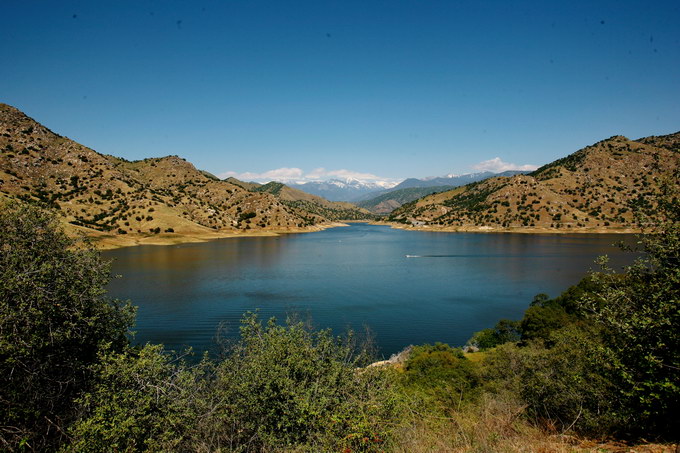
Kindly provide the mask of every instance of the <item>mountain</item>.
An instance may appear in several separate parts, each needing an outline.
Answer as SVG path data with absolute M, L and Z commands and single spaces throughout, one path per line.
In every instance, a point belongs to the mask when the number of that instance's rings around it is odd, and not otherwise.
M 326 181 L 315 181 L 304 183 L 288 183 L 289 187 L 303 191 L 310 194 L 319 196 L 331 201 L 356 201 L 367 194 L 393 187 L 393 184 L 387 183 L 376 183 L 364 182 L 351 178 L 345 180 L 333 179 Z
M 297 189 L 292 188 L 280 182 L 272 182 L 262 185 L 255 183 L 243 183 L 231 177 L 232 182 L 238 185 L 243 184 L 244 187 L 249 187 L 253 192 L 269 193 L 276 196 L 279 201 L 288 206 L 294 209 L 299 209 L 316 214 L 330 220 L 369 220 L 377 217 L 367 210 L 346 202 L 332 202 L 318 196 L 307 193 Z
M 655 195 L 659 192 L 661 181 L 668 178 L 677 185 L 680 155 L 680 132 L 669 135 L 631 140 L 621 136 L 615 136 L 594 144 L 544 166 L 529 174 L 509 177 L 495 177 L 410 202 L 392 212 L 388 219 L 392 221 L 435 229 L 460 230 L 554 230 L 589 231 L 634 228 L 633 212 L 640 209 L 653 216 Z
M 452 189 L 456 186 L 436 186 L 432 187 L 411 187 L 387 191 L 378 196 L 362 201 L 356 202 L 357 206 L 365 209 L 373 213 L 381 215 L 388 214 L 406 203 L 431 194 L 447 191 Z
M 459 175 L 449 175 L 441 177 L 427 178 L 422 179 L 410 178 L 405 180 L 401 183 L 391 189 L 372 193 L 372 198 L 365 198 L 357 202 L 357 205 L 377 214 L 388 214 L 404 204 L 430 194 L 442 192 L 473 182 L 479 181 L 496 176 L 510 176 L 529 173 L 522 171 L 508 171 L 501 173 L 487 172 Z
M 326 217 L 286 203 L 269 193 L 252 191 L 227 181 L 221 181 L 210 173 L 198 170 L 190 163 L 177 156 L 130 161 L 102 154 L 55 133 L 8 104 L 0 104 L 0 193 L 3 197 L 43 203 L 58 209 L 70 230 L 79 230 L 96 237 L 129 236 L 165 236 L 198 235 L 218 232 L 223 233 L 251 230 L 267 232 L 308 230 L 329 222 Z
M 407 188 L 420 187 L 420 188 L 440 186 L 447 186 L 458 187 L 469 183 L 483 180 L 495 176 L 513 176 L 517 174 L 524 174 L 529 172 L 519 171 L 508 171 L 501 173 L 495 173 L 488 171 L 461 175 L 449 175 L 441 177 L 425 178 L 421 179 L 409 178 L 405 180 L 390 190 L 397 190 Z

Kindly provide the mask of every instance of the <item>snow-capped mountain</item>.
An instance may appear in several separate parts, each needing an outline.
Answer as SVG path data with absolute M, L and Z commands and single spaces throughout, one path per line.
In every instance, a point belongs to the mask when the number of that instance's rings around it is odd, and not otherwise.
M 369 193 L 390 189 L 397 184 L 384 181 L 371 182 L 361 181 L 354 178 L 348 178 L 346 179 L 332 179 L 324 181 L 315 181 L 300 183 L 287 182 L 287 186 L 315 195 L 320 196 L 331 201 L 354 201 L 359 199 Z

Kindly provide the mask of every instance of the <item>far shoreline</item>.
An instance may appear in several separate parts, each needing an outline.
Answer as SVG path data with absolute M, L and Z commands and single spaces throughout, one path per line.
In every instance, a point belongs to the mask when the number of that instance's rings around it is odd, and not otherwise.
M 609 228 L 605 227 L 583 228 L 551 228 L 529 227 L 503 227 L 481 226 L 456 226 L 458 227 L 432 225 L 416 226 L 394 222 L 380 221 L 371 221 L 370 224 L 375 225 L 389 226 L 393 229 L 398 229 L 408 231 L 435 232 L 450 233 L 489 233 L 493 234 L 506 233 L 531 234 L 639 234 L 643 232 L 639 229 L 635 228 Z
M 89 230 L 86 232 L 81 228 L 72 231 L 71 236 L 84 235 L 85 239 L 89 241 L 93 247 L 100 251 L 104 251 L 146 245 L 152 245 L 165 246 L 206 242 L 221 239 L 255 237 L 276 237 L 288 234 L 312 233 L 332 228 L 350 226 L 346 223 L 342 222 L 331 222 L 333 223 L 320 224 L 304 228 L 293 228 L 258 231 L 249 231 L 237 232 L 232 230 L 224 231 L 215 231 L 198 229 L 194 231 L 173 233 L 145 234 L 131 234 L 121 235 Z
M 183 244 L 207 242 L 220 239 L 260 237 L 276 237 L 288 234 L 300 234 L 317 232 L 332 228 L 347 227 L 351 224 L 362 223 L 379 226 L 388 226 L 393 229 L 408 231 L 444 233 L 484 233 L 497 234 L 508 233 L 545 235 L 545 234 L 639 234 L 642 230 L 631 228 L 607 228 L 603 227 L 591 228 L 536 228 L 518 227 L 510 228 L 483 226 L 464 226 L 458 227 L 436 226 L 431 225 L 419 226 L 408 225 L 395 222 L 380 221 L 368 220 L 348 220 L 316 225 L 304 228 L 295 228 L 253 231 L 216 231 L 207 229 L 197 229 L 193 231 L 173 233 L 147 234 L 134 234 L 120 235 L 91 230 L 85 231 L 81 228 L 73 230 L 72 236 L 84 235 L 97 250 L 104 251 L 146 245 L 170 246 Z

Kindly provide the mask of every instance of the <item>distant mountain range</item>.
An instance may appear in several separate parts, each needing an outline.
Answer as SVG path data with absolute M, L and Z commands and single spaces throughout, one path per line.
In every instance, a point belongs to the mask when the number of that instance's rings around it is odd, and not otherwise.
M 314 181 L 303 183 L 294 183 L 288 182 L 286 183 L 289 187 L 303 191 L 307 193 L 319 196 L 331 201 L 341 201 L 352 202 L 361 199 L 369 194 L 391 188 L 395 184 L 365 182 L 351 178 L 343 180 L 337 179 L 333 179 L 325 181 Z
M 511 176 L 528 173 L 524 171 L 507 171 L 500 173 L 486 172 L 459 175 L 449 175 L 441 177 L 423 178 L 424 179 L 409 178 L 397 185 L 391 189 L 371 193 L 355 204 L 376 214 L 387 214 L 404 204 L 430 194 L 442 192 L 473 182 L 480 181 L 491 177 L 500 176 Z
M 392 191 L 410 188 L 423 188 L 439 186 L 448 186 L 455 187 L 476 181 L 482 180 L 492 176 L 510 176 L 526 172 L 507 171 L 499 174 L 486 172 L 458 175 L 451 175 L 419 179 L 415 178 L 409 178 L 397 184 L 364 182 L 351 178 L 345 180 L 335 179 L 324 181 L 315 181 L 304 183 L 296 183 L 286 182 L 287 186 L 333 201 L 360 202 L 378 197 Z M 362 203 L 362 206 L 370 206 L 370 204 Z
M 500 173 L 486 171 L 484 172 L 472 173 L 468 174 L 458 175 L 453 174 L 445 176 L 419 179 L 413 178 L 409 178 L 403 181 L 390 190 L 396 190 L 417 187 L 424 188 L 424 187 L 447 186 L 456 187 L 470 183 L 483 180 L 493 176 L 513 176 L 517 174 L 524 174 L 529 172 L 523 171 L 507 171 Z
M 405 204 L 391 213 L 388 220 L 422 228 L 470 231 L 557 230 L 606 231 L 610 229 L 636 228 L 634 212 L 653 217 L 655 213 L 656 197 L 664 180 L 677 185 L 680 168 L 680 133 L 632 140 L 622 136 L 615 136 L 584 148 L 566 157 L 548 164 L 529 174 L 509 177 L 493 177 L 451 190 L 429 195 Z

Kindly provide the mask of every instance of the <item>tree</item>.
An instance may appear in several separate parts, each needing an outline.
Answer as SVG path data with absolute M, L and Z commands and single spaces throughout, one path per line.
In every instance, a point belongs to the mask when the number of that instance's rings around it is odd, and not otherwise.
M 0 206 L 0 421 L 0 449 L 14 450 L 20 447 L 41 450 L 60 437 L 64 424 L 73 414 L 74 400 L 89 384 L 91 365 L 97 361 L 98 354 L 104 347 L 115 351 L 128 343 L 126 335 L 134 317 L 134 311 L 130 305 L 105 298 L 105 287 L 109 280 L 109 266 L 85 243 L 71 239 L 59 228 L 54 214 L 31 205 L 10 202 Z
M 677 437 L 677 428 L 680 424 L 680 206 L 676 178 L 663 186 L 663 193 L 657 205 L 656 220 L 641 219 L 646 234 L 639 236 L 639 244 L 644 255 L 627 268 L 625 273 L 621 275 L 608 268 L 606 257 L 600 259 L 604 271 L 593 275 L 593 279 L 600 283 L 601 290 L 595 294 L 583 297 L 580 302 L 582 309 L 588 313 L 590 318 L 605 329 L 605 352 L 610 356 L 613 367 L 612 378 L 618 383 L 632 421 L 631 427 L 673 437 Z
M 467 343 L 478 348 L 482 351 L 489 349 L 508 342 L 515 342 L 520 340 L 520 322 L 506 319 L 501 319 L 494 328 L 488 328 L 477 332 L 469 339 Z

